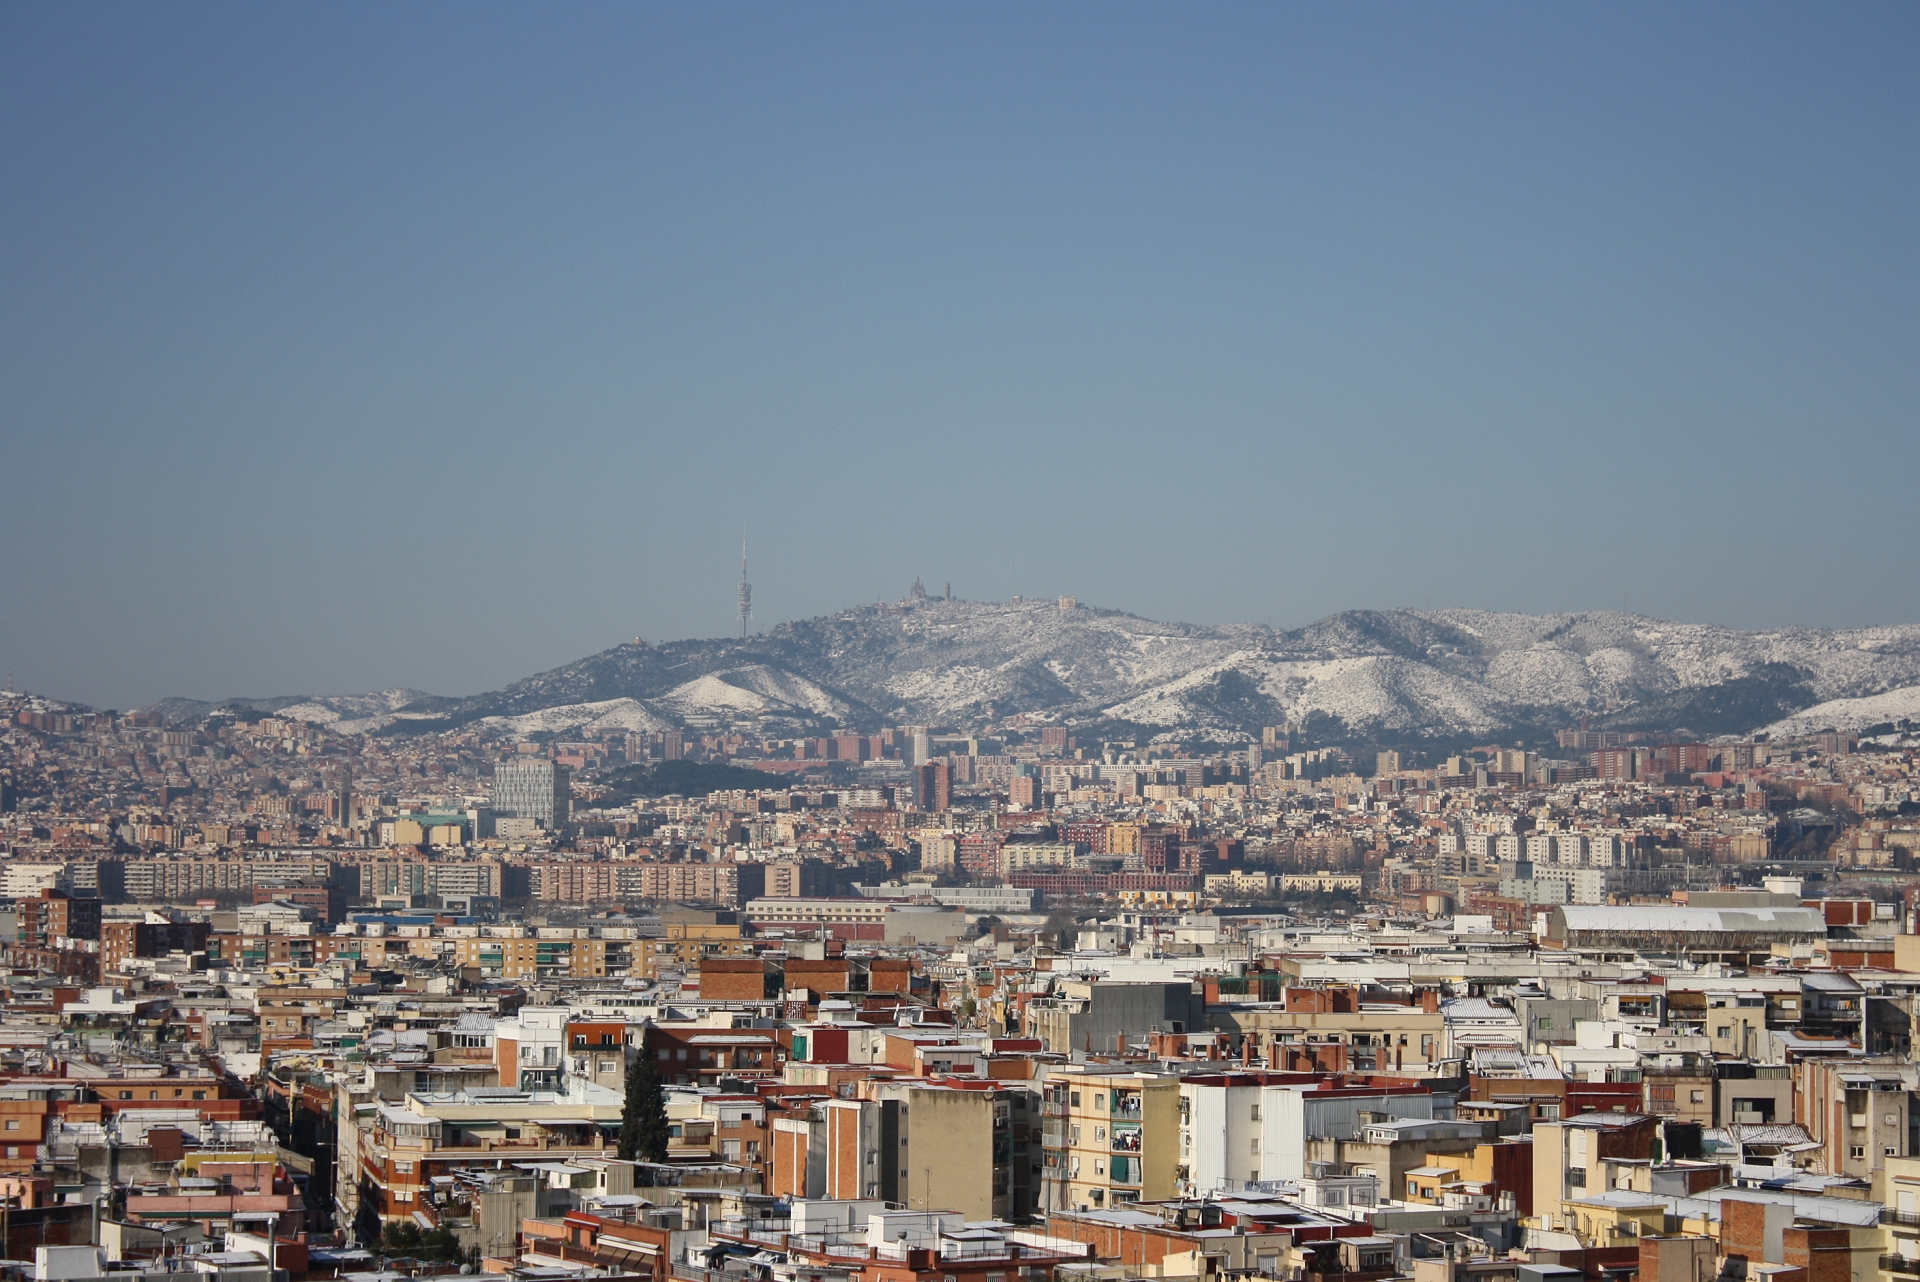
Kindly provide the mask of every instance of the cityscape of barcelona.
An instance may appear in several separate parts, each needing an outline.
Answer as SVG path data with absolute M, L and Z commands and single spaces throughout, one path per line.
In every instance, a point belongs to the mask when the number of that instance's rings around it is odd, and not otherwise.
M 449 3 L 8 2 L 0 16 L 0 1123 L 0 1282 L 1257 1282 L 1916 1282 L 1920 1271 L 1920 561 L 1910 515 L 1920 464 L 1920 9 L 1902 3 L 1726 5 Z

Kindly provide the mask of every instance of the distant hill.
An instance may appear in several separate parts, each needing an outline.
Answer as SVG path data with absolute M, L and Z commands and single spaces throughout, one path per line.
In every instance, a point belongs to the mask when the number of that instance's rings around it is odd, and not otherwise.
M 1466 610 L 1349 611 L 1295 630 L 1161 623 L 1110 610 L 1048 602 L 972 603 L 937 599 L 852 609 L 746 638 L 622 645 L 484 694 L 457 699 L 398 692 L 344 699 L 253 700 L 246 703 L 352 730 L 431 732 L 484 721 L 512 733 L 728 727 L 774 734 L 816 733 L 829 727 L 928 724 L 973 727 L 1019 712 L 1041 719 L 1231 740 L 1270 725 L 1313 718 L 1351 738 L 1399 741 L 1536 732 L 1590 716 L 1597 727 L 1708 735 L 1755 732 L 1836 700 L 1870 700 L 1863 713 L 1913 707 L 1911 696 L 1881 697 L 1920 684 L 1920 624 L 1849 631 L 1791 628 L 1752 633 L 1605 611 L 1541 616 Z

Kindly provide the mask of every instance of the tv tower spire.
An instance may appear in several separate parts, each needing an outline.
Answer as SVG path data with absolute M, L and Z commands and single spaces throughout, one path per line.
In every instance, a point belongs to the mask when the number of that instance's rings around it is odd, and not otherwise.
M 751 617 L 751 586 L 747 576 L 747 538 L 743 529 L 742 548 L 742 566 L 741 577 L 738 587 L 738 607 L 740 636 L 743 640 L 748 634 L 749 621 Z

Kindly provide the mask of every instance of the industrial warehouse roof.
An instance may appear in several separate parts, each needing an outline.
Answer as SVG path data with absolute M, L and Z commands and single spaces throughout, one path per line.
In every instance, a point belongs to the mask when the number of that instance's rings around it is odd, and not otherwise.
M 1735 934 L 1796 933 L 1825 935 L 1825 916 L 1819 909 L 1800 907 L 1715 908 L 1659 905 L 1608 906 L 1594 905 L 1566 905 L 1553 909 L 1568 931 L 1638 933 L 1724 933 Z

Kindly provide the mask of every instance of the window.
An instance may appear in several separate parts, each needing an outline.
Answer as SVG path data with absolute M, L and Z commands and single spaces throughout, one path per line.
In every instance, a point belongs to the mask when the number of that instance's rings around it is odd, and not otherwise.
M 129 1090 L 124 1090 L 119 1092 L 119 1098 L 123 1100 L 131 1100 L 133 1097 L 133 1093 Z
M 1690 1099 L 1692 1103 L 1699 1104 L 1704 1102 L 1704 1090 L 1692 1090 L 1690 1094 Z
M 5 1130 L 10 1131 L 15 1131 L 19 1129 L 19 1123 L 17 1119 L 12 1118 L 8 1118 L 5 1123 Z
M 1865 1155 L 1864 1146 L 1858 1145 L 1850 1146 L 1849 1154 L 1850 1158 L 1857 1159 L 1863 1159 Z
M 1081 1094 L 1078 1092 L 1072 1092 L 1070 1095 L 1070 1106 L 1075 1107 L 1081 1106 Z
M 1584 1189 L 1586 1185 L 1586 1168 L 1570 1167 L 1567 1170 L 1567 1182 L 1570 1187 Z
M 203 1100 L 206 1098 L 206 1094 L 204 1090 L 194 1090 L 191 1097 L 195 1100 Z
M 398 1203 L 409 1203 L 413 1201 L 413 1193 L 409 1190 L 395 1190 L 393 1193 L 393 1200 Z
M 1727 1039 L 1730 1035 L 1731 1030 L 1729 1026 L 1719 1026 L 1716 1031 L 1716 1036 L 1721 1039 Z
M 1888 1145 L 1883 1147 L 1883 1154 L 1886 1156 L 1897 1156 L 1897 1147 L 1892 1145 Z

